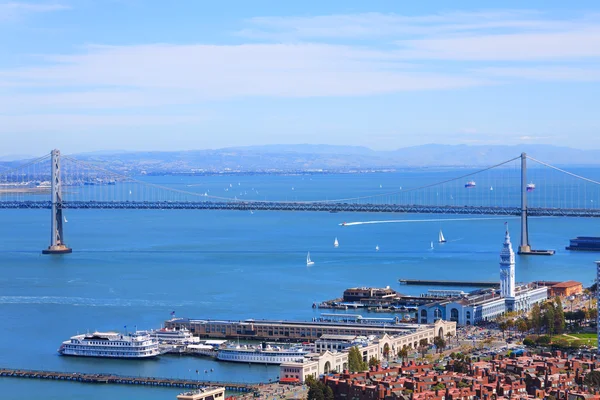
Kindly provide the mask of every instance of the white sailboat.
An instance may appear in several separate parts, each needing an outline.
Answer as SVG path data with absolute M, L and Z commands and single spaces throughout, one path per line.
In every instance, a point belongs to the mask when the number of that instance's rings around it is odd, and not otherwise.
M 492 185 L 491 187 L 490 185 L 490 191 L 493 191 L 494 190 Z
M 336 237 L 334 241 L 334 247 L 336 247 L 336 249 L 339 245 L 339 243 L 337 237 Z
M 67 216 L 62 217 L 64 218 L 64 222 L 67 223 L 68 221 L 66 217 Z
M 378 251 L 379 251 L 379 247 L 377 244 L 375 250 Z
M 440 229 L 439 233 L 439 237 L 438 239 L 439 243 L 445 243 L 446 241 L 446 240 L 441 229 Z
M 430 250 L 433 250 L 434 248 L 433 241 L 431 241 L 430 248 Z
M 311 260 L 310 256 L 310 252 L 307 253 L 307 258 L 306 262 L 307 266 L 309 266 L 314 265 L 314 261 Z

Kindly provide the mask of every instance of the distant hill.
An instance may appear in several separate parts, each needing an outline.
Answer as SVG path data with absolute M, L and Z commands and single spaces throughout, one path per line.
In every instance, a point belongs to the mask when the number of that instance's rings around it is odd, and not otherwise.
M 365 147 L 355 146 L 320 145 L 299 144 L 297 145 L 277 145 L 236 147 L 208 150 L 138 152 L 116 151 L 102 151 L 72 155 L 77 159 L 102 165 L 109 169 L 130 173 L 151 173 L 156 174 L 171 173 L 232 172 L 279 172 L 324 170 L 325 171 L 354 171 L 435 167 L 469 167 L 490 166 L 519 156 L 524 151 L 530 156 L 553 165 L 600 165 L 600 150 L 583 150 L 547 145 L 497 146 L 445 145 L 432 144 L 402 148 L 388 151 L 376 151 Z M 18 165 L 18 161 L 0 162 L 0 170 Z

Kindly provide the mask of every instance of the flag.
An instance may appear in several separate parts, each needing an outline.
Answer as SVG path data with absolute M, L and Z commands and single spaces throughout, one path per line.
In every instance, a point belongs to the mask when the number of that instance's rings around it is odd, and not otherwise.
M 175 315 L 175 311 L 172 311 L 171 314 L 171 316 L 174 316 Z
M 124 328 L 125 329 L 128 327 L 125 325 Z

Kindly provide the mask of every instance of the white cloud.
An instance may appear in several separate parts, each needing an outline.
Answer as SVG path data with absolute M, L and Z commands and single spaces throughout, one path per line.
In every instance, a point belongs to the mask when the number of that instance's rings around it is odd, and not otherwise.
M 237 33 L 244 36 L 282 40 L 339 40 L 343 39 L 364 40 L 384 39 L 380 44 L 396 43 L 398 47 L 395 56 L 408 60 L 451 60 L 486 61 L 553 59 L 567 59 L 600 56 L 600 17 L 594 14 L 568 19 L 550 18 L 543 13 L 534 11 L 507 10 L 505 11 L 449 13 L 419 16 L 373 13 L 303 17 L 262 17 L 249 20 L 250 27 Z
M 45 65 L 36 67 L 0 70 L 0 86 L 12 91 L 0 99 L 0 105 L 8 109 L 36 105 L 59 107 L 120 107 L 186 103 L 243 96 L 300 97 L 329 96 L 358 96 L 416 90 L 447 89 L 485 84 L 485 79 L 458 75 L 421 72 L 401 61 L 393 53 L 356 47 L 319 44 L 269 44 L 216 46 L 212 45 L 177 45 L 158 44 L 135 46 L 92 46 L 82 53 L 68 56 L 57 55 L 45 57 Z M 17 91 L 21 88 L 45 88 L 44 92 L 32 94 Z
M 75 132 L 80 133 L 100 131 L 107 127 L 130 127 L 134 128 L 164 126 L 192 125 L 206 120 L 210 117 L 203 115 L 138 115 L 134 114 L 124 115 L 97 115 L 75 114 L 33 114 L 31 115 L 17 115 L 7 116 L 0 115 L 0 134 L 12 134 L 25 133 L 33 131 L 42 132 Z
M 52 3 L 36 3 L 14 2 L 5 2 L 0 4 L 0 21 L 5 20 L 14 19 L 26 14 L 39 13 L 58 11 L 69 9 L 69 7 L 65 5 Z
M 454 60 L 475 61 L 528 61 L 545 59 L 556 60 L 565 60 L 600 57 L 600 25 L 580 29 L 555 32 L 533 33 L 523 33 L 470 36 L 412 40 L 408 40 L 397 42 L 403 49 L 404 56 L 411 59 Z
M 574 25 L 570 22 L 546 20 L 539 18 L 540 12 L 526 10 L 503 10 L 505 11 L 456 12 L 419 16 L 408 16 L 396 14 L 371 13 L 296 17 L 259 17 L 248 20 L 249 27 L 239 31 L 238 35 L 256 38 L 297 39 L 350 38 L 359 38 L 394 37 L 411 35 L 430 36 L 441 34 L 451 34 L 488 29 L 505 30 L 555 29 Z
M 228 45 L 192 44 L 149 44 L 114 46 L 97 45 L 84 47 L 71 54 L 48 54 L 34 59 L 38 62 L 28 67 L 0 70 L 0 108 L 6 113 L 17 113 L 37 107 L 55 111 L 90 109 L 118 109 L 199 103 L 204 101 L 256 96 L 290 98 L 329 96 L 363 96 L 422 90 L 440 90 L 509 83 L 523 79 L 554 81 L 596 81 L 600 79 L 600 69 L 576 65 L 576 60 L 584 59 L 588 66 L 600 60 L 600 24 L 597 16 L 591 15 L 573 19 L 550 19 L 537 11 L 503 11 L 441 14 L 418 16 L 376 13 L 306 17 L 263 17 L 249 20 L 251 34 L 258 36 L 291 38 L 284 42 Z M 63 7 L 59 5 L 34 5 L 27 3 L 4 3 L 16 8 L 49 11 Z M 339 38 L 366 39 L 344 45 Z M 317 40 L 303 43 L 304 38 Z M 541 67 L 532 63 L 546 62 Z
M 517 78 L 526 80 L 545 81 L 562 81 L 583 82 L 600 81 L 600 65 L 596 67 L 577 67 L 539 65 L 530 67 L 492 67 L 476 69 L 473 71 L 486 77 Z
M 532 141 L 544 140 L 552 138 L 552 136 L 530 136 L 526 135 L 524 136 L 520 136 L 518 139 L 523 142 Z

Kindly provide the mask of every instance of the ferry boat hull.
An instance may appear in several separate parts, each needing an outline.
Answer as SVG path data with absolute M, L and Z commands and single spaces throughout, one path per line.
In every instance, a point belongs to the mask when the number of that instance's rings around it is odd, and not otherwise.
M 168 349 L 160 349 L 158 340 L 144 332 L 138 332 L 126 334 L 121 334 L 113 332 L 102 333 L 96 332 L 92 334 L 77 335 L 72 337 L 68 340 L 63 342 L 58 350 L 59 354 L 66 356 L 106 358 L 131 359 L 145 359 L 154 358 L 166 352 Z
M 220 361 L 236 362 L 241 363 L 272 364 L 277 365 L 289 362 L 301 362 L 309 351 L 299 350 L 294 350 L 286 349 L 274 351 L 255 349 L 228 349 L 227 348 L 218 350 L 216 358 Z

